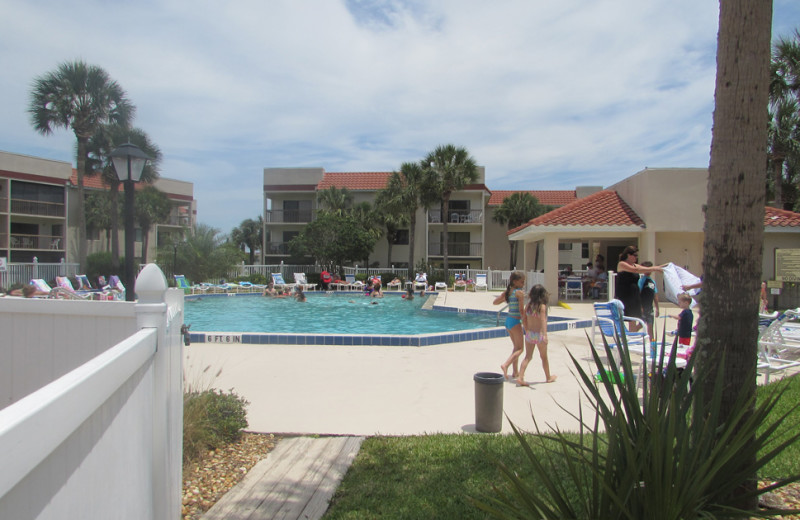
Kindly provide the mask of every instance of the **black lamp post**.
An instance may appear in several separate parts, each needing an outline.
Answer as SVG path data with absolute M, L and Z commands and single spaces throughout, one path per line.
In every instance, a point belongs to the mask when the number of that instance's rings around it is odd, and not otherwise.
M 119 146 L 110 154 L 119 180 L 124 184 L 125 202 L 125 275 L 126 301 L 135 301 L 134 249 L 134 184 L 140 180 L 145 165 L 149 157 L 140 148 L 133 144 L 129 143 Z

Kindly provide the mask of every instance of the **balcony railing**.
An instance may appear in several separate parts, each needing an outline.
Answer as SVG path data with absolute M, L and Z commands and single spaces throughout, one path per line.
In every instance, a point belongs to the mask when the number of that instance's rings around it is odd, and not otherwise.
M 65 204 L 61 203 L 57 203 L 33 201 L 11 198 L 11 213 L 53 217 L 65 217 Z
M 482 257 L 482 243 L 478 242 L 448 242 L 448 257 Z M 428 252 L 429 256 L 443 256 L 443 252 L 444 244 L 439 242 L 428 242 Z
M 6 213 L 8 210 L 8 198 L 4 197 L 0 197 L 0 213 Z
M 316 219 L 316 210 L 308 209 L 296 210 L 268 210 L 266 213 L 266 223 L 309 223 Z
M 37 235 L 28 235 L 12 234 L 10 237 L 10 249 L 42 250 L 64 250 L 63 238 L 59 236 Z
M 464 223 L 471 224 L 483 222 L 483 210 L 451 210 L 449 213 L 448 223 Z M 433 210 L 428 212 L 428 223 L 442 223 L 442 214 L 441 210 Z
M 265 253 L 268 255 L 289 255 L 288 243 L 282 242 L 270 242 L 266 244 L 266 249 Z

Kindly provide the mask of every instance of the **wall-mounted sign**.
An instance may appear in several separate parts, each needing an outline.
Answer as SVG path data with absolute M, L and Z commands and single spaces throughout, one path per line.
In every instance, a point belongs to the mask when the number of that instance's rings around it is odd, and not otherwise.
M 775 249 L 775 280 L 784 282 L 800 282 L 800 249 Z

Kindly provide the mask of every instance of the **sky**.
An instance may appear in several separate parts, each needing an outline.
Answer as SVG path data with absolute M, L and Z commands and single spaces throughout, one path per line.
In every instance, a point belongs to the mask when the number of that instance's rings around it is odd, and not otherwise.
M 486 171 L 486 186 L 496 190 L 564 190 L 586 185 L 607 187 L 647 167 L 708 167 L 714 95 L 718 2 L 709 0 L 497 0 L 231 0 L 227 2 L 164 0 L 125 2 L 118 0 L 0 0 L 0 150 L 74 163 L 75 136 L 63 128 L 46 137 L 34 131 L 27 111 L 33 82 L 65 62 L 79 60 L 105 69 L 124 89 L 137 110 L 134 126 L 143 129 L 162 150 L 161 176 L 193 182 L 199 221 L 226 233 L 246 219 L 262 215 L 264 167 L 323 167 L 327 172 L 395 171 L 406 161 L 417 161 L 442 143 L 464 147 Z M 774 0 L 773 37 L 790 37 L 800 26 L 800 1 Z

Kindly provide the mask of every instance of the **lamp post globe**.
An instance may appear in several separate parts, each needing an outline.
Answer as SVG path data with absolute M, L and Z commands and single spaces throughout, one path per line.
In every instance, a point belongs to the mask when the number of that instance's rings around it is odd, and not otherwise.
M 124 270 L 126 301 L 135 301 L 134 247 L 135 232 L 134 219 L 134 184 L 140 180 L 144 168 L 150 157 L 138 147 L 130 143 L 125 143 L 112 151 L 111 157 L 117 176 L 124 186 L 125 200 L 125 265 Z

